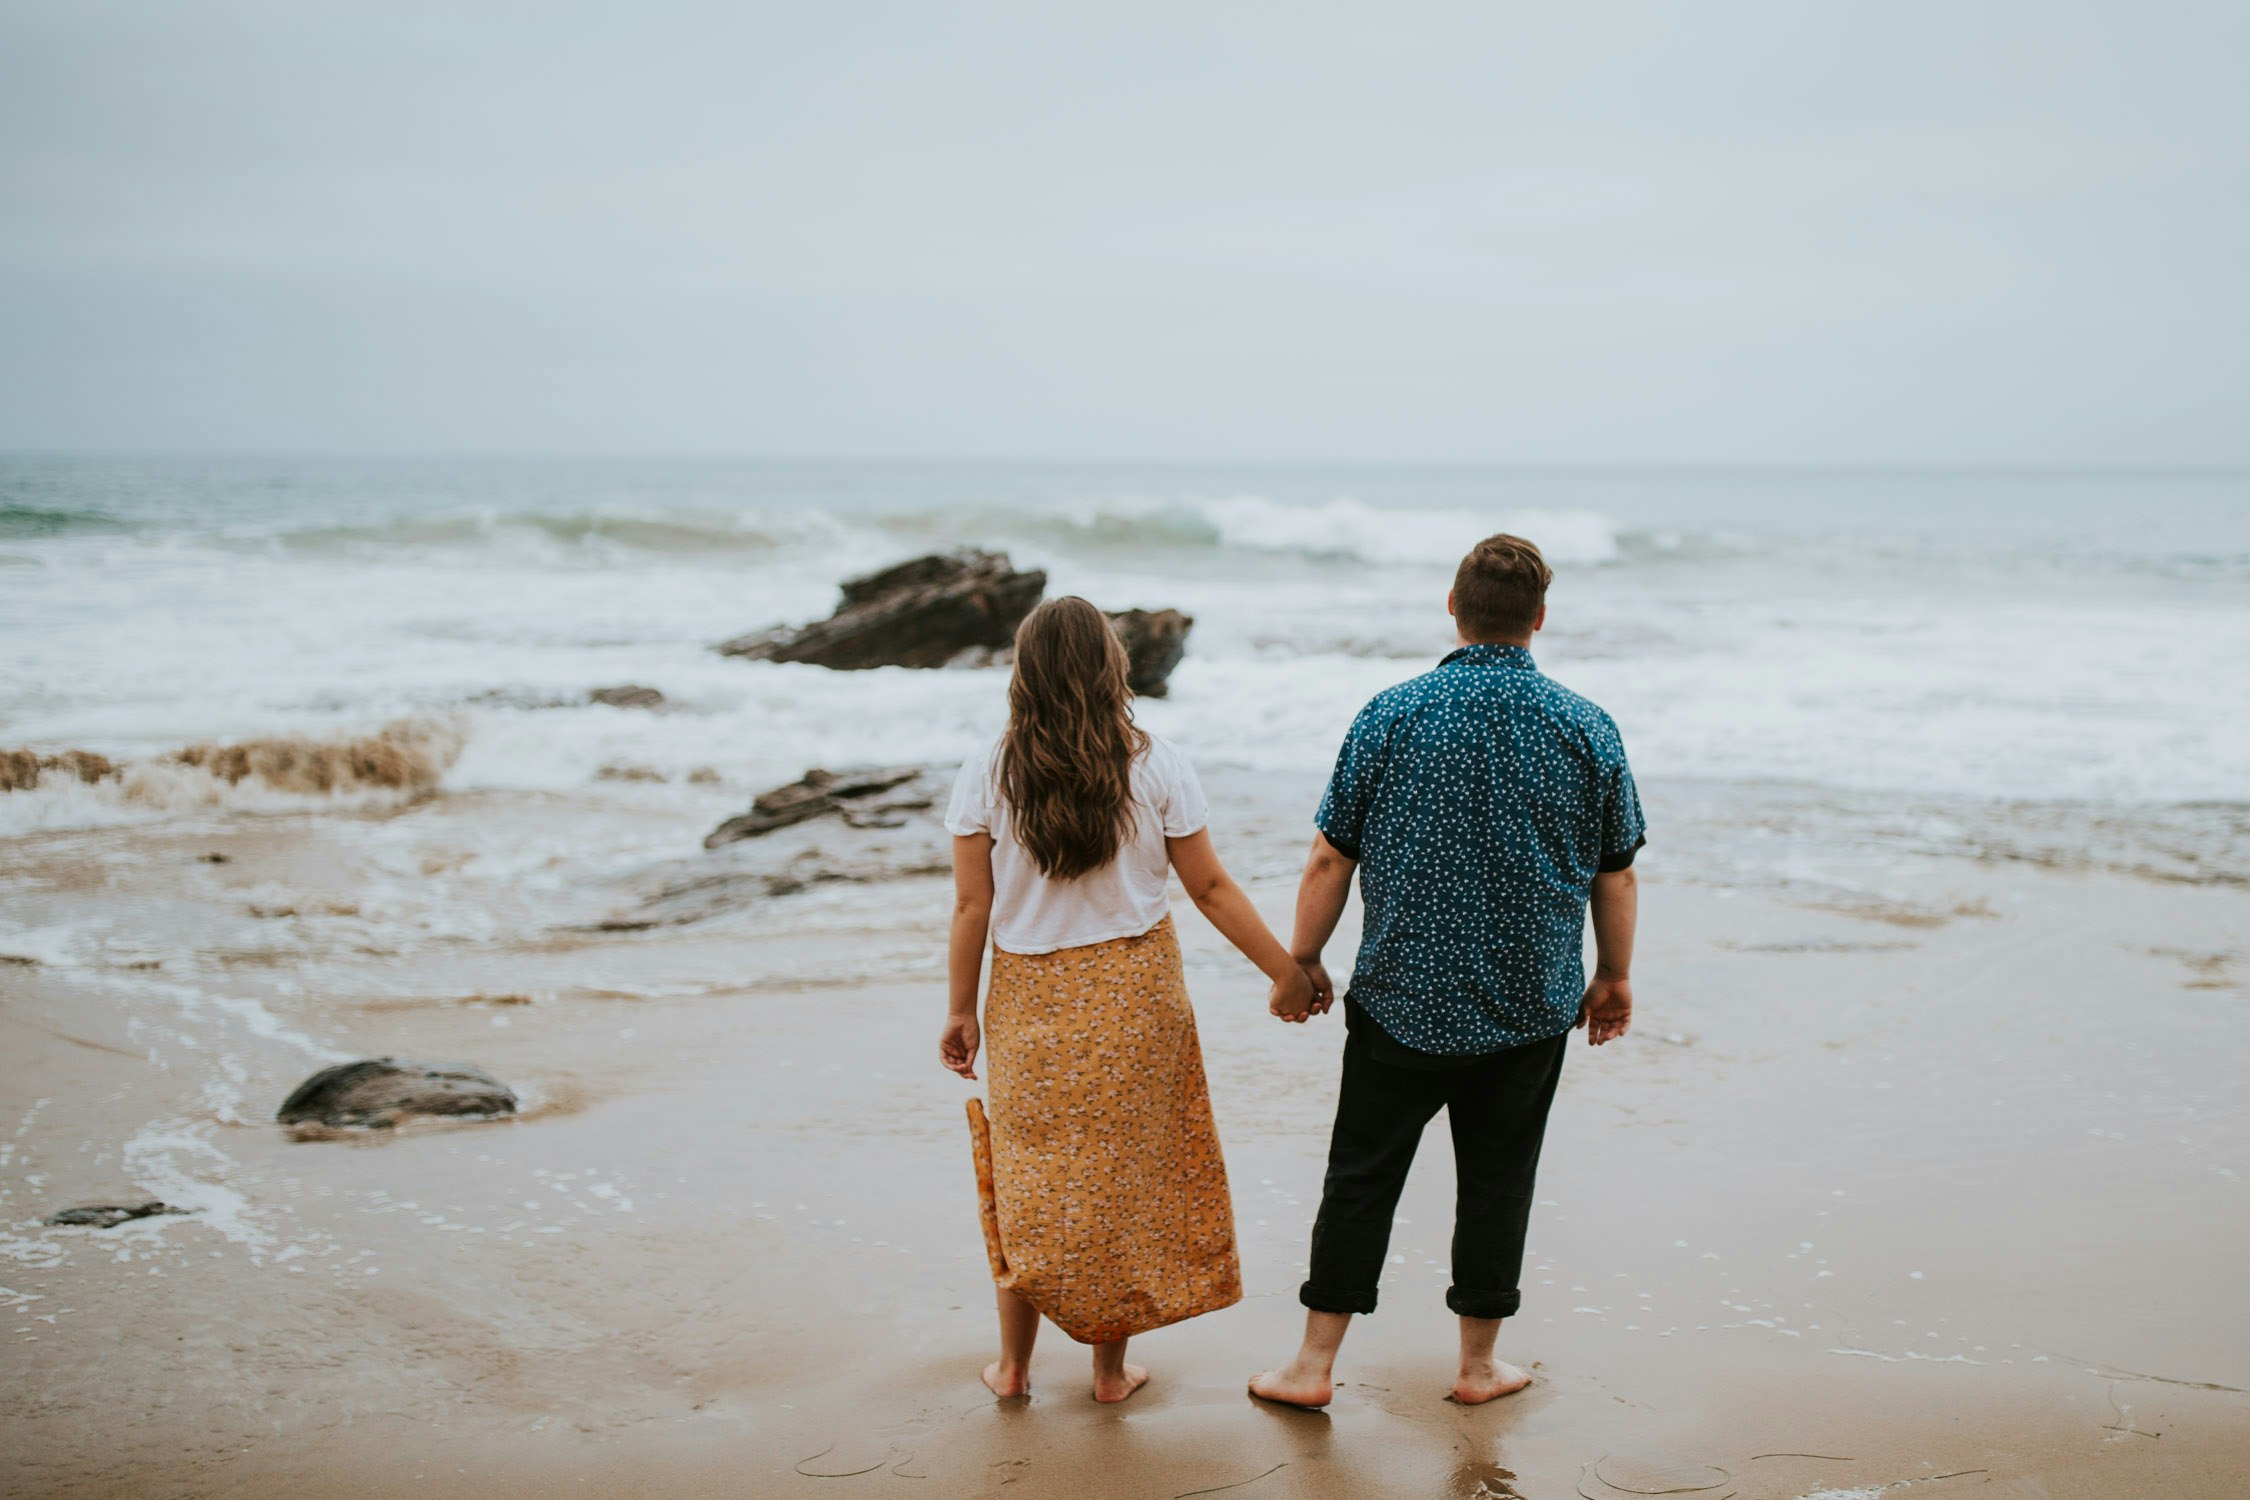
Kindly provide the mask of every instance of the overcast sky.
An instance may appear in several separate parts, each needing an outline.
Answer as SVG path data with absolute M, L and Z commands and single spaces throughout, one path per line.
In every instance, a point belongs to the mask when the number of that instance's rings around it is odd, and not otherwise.
M 29 3 L 0 0 L 0 446 L 1611 462 L 2250 463 L 2250 6 L 2031 3 L 1297 5 L 740 3 Z

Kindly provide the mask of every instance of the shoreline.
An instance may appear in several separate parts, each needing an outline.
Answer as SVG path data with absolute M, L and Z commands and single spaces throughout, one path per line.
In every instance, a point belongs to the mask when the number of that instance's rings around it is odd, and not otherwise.
M 0 1201 L 8 1487 L 38 1495 L 553 1492 L 786 1493 L 932 1477 L 936 1493 L 1144 1495 L 1239 1484 L 1227 1493 L 1613 1495 L 1588 1463 L 1718 1467 L 1748 1496 L 1995 1481 L 2043 1495 L 2232 1496 L 2250 1458 L 2250 1360 L 2228 1335 L 2250 1311 L 2232 1267 L 2244 1238 L 2250 1136 L 2232 1066 L 2250 1043 L 2239 962 L 2249 927 L 2240 891 L 1921 855 L 1906 869 L 1913 922 L 1671 880 L 1652 844 L 1634 1035 L 1597 1053 L 1573 1043 L 1551 1129 L 1520 1316 L 1501 1349 L 1540 1377 L 1531 1392 L 1471 1411 L 1443 1403 L 1453 1325 L 1441 1306 L 1451 1190 L 1444 1131 L 1430 1134 L 1401 1208 L 1382 1310 L 1355 1328 L 1328 1418 L 1255 1407 L 1241 1382 L 1288 1349 L 1335 1080 L 1336 1018 L 1292 1029 L 1262 1015 L 1263 984 L 1183 905 L 1179 924 L 1244 1248 L 1245 1304 L 1135 1341 L 1156 1382 L 1119 1409 L 1082 1400 L 1083 1352 L 1046 1330 L 1029 1408 L 995 1407 L 975 1379 L 993 1335 L 958 1081 L 935 1066 L 943 882 L 922 879 L 760 902 L 719 923 L 632 936 L 431 934 L 405 952 L 353 951 L 371 919 L 319 908 L 365 882 L 353 849 L 411 868 L 458 842 L 447 823 L 530 815 L 468 804 L 329 837 L 317 822 L 61 839 L 17 878 L 47 912 L 141 925 L 102 934 L 102 963 L 0 967 L 7 1052 Z M 266 1118 L 287 1089 L 328 1059 L 385 1053 L 482 1062 L 527 1097 L 517 1121 L 406 1129 L 389 1138 L 293 1142 Z M 1238 875 L 1269 916 L 1289 903 L 1302 809 L 1248 778 L 1215 794 Z M 97 1231 L 41 1228 L 39 1213 L 132 1190 L 203 1197 L 204 1212 Z M 282 886 L 307 899 L 270 949 L 218 962 L 244 901 Z M 205 957 L 136 972 L 129 954 L 174 939 Z

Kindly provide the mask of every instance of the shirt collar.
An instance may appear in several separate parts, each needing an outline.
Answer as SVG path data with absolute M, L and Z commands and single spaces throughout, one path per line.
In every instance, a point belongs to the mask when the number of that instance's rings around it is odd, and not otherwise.
M 1516 667 L 1535 670 L 1535 662 L 1528 648 L 1520 645 L 1489 643 L 1475 643 L 1461 646 L 1444 657 L 1438 665 L 1442 667 L 1460 663 L 1475 666 L 1497 666 Z

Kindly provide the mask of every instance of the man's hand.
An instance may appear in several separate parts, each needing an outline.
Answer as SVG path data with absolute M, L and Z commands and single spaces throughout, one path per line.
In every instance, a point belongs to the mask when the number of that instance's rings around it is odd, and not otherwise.
M 1269 998 L 1269 1012 L 1283 1021 L 1301 1023 L 1317 1012 L 1315 1008 L 1317 997 L 1313 984 L 1302 969 L 1293 970 L 1274 982 Z
M 1309 960 L 1299 959 L 1300 967 L 1313 988 L 1315 999 L 1310 1013 L 1317 1015 L 1326 1013 L 1332 1008 L 1335 996 L 1333 983 L 1322 961 L 1316 957 Z
M 940 1037 L 940 1058 L 943 1066 L 969 1080 L 976 1080 L 974 1065 L 981 1041 L 979 1024 L 974 1014 L 966 1015 L 949 1015 Z
M 1578 1024 L 1588 1029 L 1590 1044 L 1598 1046 L 1626 1034 L 1631 1021 L 1632 997 L 1629 980 L 1623 977 L 1609 978 L 1597 974 L 1584 993 Z

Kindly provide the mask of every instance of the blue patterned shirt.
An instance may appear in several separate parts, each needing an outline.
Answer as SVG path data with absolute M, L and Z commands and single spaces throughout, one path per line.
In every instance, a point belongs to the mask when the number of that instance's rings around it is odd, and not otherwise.
M 1575 1024 L 1584 988 L 1583 932 L 1594 875 L 1627 867 L 1644 840 L 1644 820 L 1619 733 L 1607 712 L 1542 675 L 1525 647 L 1477 643 L 1452 652 L 1436 669 L 1376 695 L 1352 724 L 1315 822 L 1331 844 L 1357 862 L 1365 923 L 1348 995 L 1394 1042 L 1426 1054 L 1483 1054 L 1561 1034 Z

